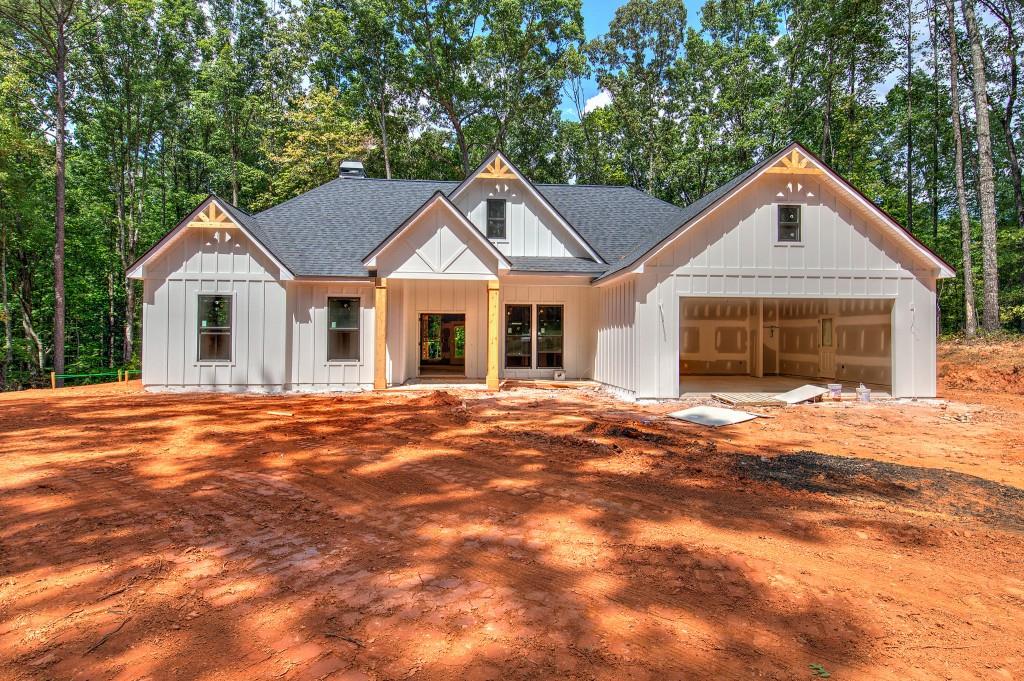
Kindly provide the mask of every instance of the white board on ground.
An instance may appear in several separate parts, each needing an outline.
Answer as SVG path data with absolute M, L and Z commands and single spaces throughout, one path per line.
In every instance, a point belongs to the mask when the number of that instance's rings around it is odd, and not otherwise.
M 757 415 L 742 411 L 710 406 L 697 406 L 668 414 L 669 417 L 711 427 L 715 427 L 740 423 L 754 419 Z
M 822 387 L 808 384 L 781 394 L 775 395 L 774 398 L 791 405 L 815 399 L 827 393 L 827 389 Z

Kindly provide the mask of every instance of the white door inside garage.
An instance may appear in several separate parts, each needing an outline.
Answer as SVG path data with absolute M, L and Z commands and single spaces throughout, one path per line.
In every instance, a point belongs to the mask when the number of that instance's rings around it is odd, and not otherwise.
M 785 383 L 764 380 L 773 377 L 792 377 L 817 382 L 837 381 L 855 385 L 861 383 L 887 390 L 892 381 L 892 299 L 806 299 L 685 297 L 680 299 L 679 366 L 682 393 L 689 393 L 697 385 L 715 386 L 714 376 L 732 379 L 718 382 L 738 390 L 763 391 Z

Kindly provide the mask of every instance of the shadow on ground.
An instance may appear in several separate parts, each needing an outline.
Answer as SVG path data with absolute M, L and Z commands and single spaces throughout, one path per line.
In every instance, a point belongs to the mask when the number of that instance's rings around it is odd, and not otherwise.
M 702 678 L 713 676 L 806 677 L 809 663 L 884 679 L 893 654 L 884 642 L 894 631 L 875 603 L 861 602 L 864 575 L 889 565 L 894 549 L 930 552 L 948 536 L 909 518 L 852 508 L 842 496 L 865 491 L 864 477 L 887 481 L 867 491 L 898 506 L 921 494 L 891 469 L 858 468 L 854 490 L 835 457 L 806 454 L 787 467 L 721 450 L 717 438 L 643 420 L 643 415 L 593 394 L 538 395 L 530 390 L 497 399 L 446 394 L 279 397 L 153 395 L 109 390 L 5 400 L 0 413 L 0 549 L 0 670 L 12 678 L 382 678 Z M 856 523 L 874 533 L 871 550 L 846 566 L 844 537 Z M 897 610 L 914 597 L 901 592 L 891 607 Z

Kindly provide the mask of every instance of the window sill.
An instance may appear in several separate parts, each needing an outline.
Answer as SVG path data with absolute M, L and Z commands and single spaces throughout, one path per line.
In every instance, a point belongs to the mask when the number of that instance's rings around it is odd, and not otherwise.
M 806 246 L 806 244 L 802 242 L 774 242 L 772 246 L 779 247 L 797 247 L 801 248 Z
M 328 360 L 325 362 L 325 366 L 361 366 L 364 364 L 360 358 L 359 360 Z
M 198 367 L 233 367 L 237 364 L 232 360 L 221 361 L 206 360 L 194 362 L 193 366 Z

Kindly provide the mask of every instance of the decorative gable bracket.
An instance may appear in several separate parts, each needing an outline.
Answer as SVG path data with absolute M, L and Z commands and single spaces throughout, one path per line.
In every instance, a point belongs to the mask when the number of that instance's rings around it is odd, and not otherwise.
M 487 165 L 476 177 L 487 179 L 512 180 L 516 179 L 516 176 L 508 164 L 503 161 L 501 155 L 495 155 L 492 162 Z
M 238 226 L 219 205 L 216 200 L 213 200 L 188 223 L 189 227 L 198 228 L 217 228 L 236 227 Z
M 778 163 L 766 169 L 764 173 L 773 174 L 782 174 L 795 175 L 799 174 L 810 175 L 820 175 L 824 172 L 816 166 L 810 164 L 810 159 L 806 156 L 800 153 L 797 149 L 793 149 L 790 154 L 782 157 Z

